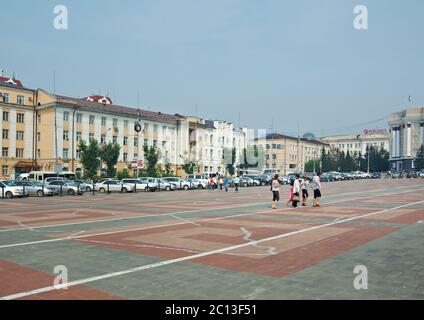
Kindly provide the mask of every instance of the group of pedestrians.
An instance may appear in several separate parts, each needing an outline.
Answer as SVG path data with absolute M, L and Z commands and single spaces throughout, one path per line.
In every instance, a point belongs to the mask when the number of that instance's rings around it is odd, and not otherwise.
M 230 187 L 230 178 L 227 176 L 223 176 L 219 174 L 216 175 L 211 177 L 210 176 L 209 186 L 209 190 L 213 190 L 212 191 L 216 190 L 228 192 Z M 233 180 L 234 188 L 235 186 L 235 191 L 238 192 L 239 190 L 240 183 L 240 179 L 237 175 Z
M 297 208 L 300 202 L 302 202 L 301 206 L 307 206 L 307 202 L 309 197 L 309 190 L 312 189 L 313 191 L 313 207 L 320 207 L 321 192 L 321 188 L 320 173 L 316 173 L 311 179 L 305 175 L 302 178 L 298 173 L 290 182 L 289 200 L 286 202 L 286 206 L 292 205 L 292 207 Z M 280 185 L 279 176 L 280 175 L 276 174 L 273 179 L 271 185 L 271 190 L 273 194 L 272 205 L 272 209 L 277 209 L 277 204 L 280 199 Z

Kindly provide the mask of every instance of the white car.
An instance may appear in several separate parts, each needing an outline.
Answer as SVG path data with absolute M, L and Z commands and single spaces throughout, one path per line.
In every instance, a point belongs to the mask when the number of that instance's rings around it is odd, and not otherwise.
M 95 189 L 102 193 L 107 192 L 123 192 L 125 193 L 134 191 L 134 185 L 132 184 L 122 183 L 118 180 L 108 180 L 106 181 L 100 182 L 95 185 Z
M 141 180 L 137 179 L 133 179 L 127 178 L 128 179 L 123 179 L 121 180 L 121 184 L 132 184 L 136 191 L 145 191 L 147 187 L 147 183 Z
M 182 179 L 178 177 L 165 177 L 161 179 L 172 184 L 175 184 L 177 188 L 177 189 L 184 190 L 188 190 L 191 188 L 193 188 L 193 185 L 189 182 Z
M 27 191 L 24 192 L 24 190 L 22 186 L 17 186 L 15 182 L 8 180 L 4 180 L 0 181 L 0 186 L 1 190 L 0 191 L 0 195 L 5 198 L 10 199 L 14 197 L 23 197 L 28 195 Z

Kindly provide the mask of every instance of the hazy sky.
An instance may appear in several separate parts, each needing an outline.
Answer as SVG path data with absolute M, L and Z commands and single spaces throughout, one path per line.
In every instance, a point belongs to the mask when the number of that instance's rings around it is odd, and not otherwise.
M 241 124 L 254 128 L 270 128 L 273 121 L 275 129 L 291 134 L 308 131 L 320 134 L 360 132 L 364 129 L 385 126 L 385 122 L 365 124 L 408 106 L 408 95 L 414 96 L 413 105 L 424 105 L 424 26 L 423 22 L 424 0 L 356 0 L 208 0 L 154 0 L 148 1 L 62 0 L 52 1 L 20 0 L 1 2 L 1 37 L 0 66 L 8 76 L 14 71 L 27 87 L 53 90 L 53 70 L 56 70 L 56 93 L 79 97 L 97 93 L 109 93 L 117 104 L 137 106 L 137 91 L 143 105 L 149 105 L 151 110 L 170 113 L 195 114 L 198 104 L 198 115 L 212 119 L 223 119 L 237 123 L 240 112 Z M 69 11 L 69 31 L 58 31 L 53 28 L 53 8 L 59 4 L 66 5 Z M 359 31 L 353 28 L 354 7 L 359 4 L 367 5 L 369 12 L 369 30 Z

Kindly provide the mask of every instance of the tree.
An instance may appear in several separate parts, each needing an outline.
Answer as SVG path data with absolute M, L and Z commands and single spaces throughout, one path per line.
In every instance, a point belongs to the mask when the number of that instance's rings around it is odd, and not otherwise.
M 146 143 L 143 147 L 146 166 L 146 170 L 145 171 L 147 175 L 148 176 L 153 177 L 157 177 L 158 175 L 158 168 L 157 166 L 159 158 L 159 151 L 157 147 L 155 146 L 151 146 L 149 147 Z
M 417 153 L 416 158 L 414 161 L 414 166 L 416 170 L 420 170 L 424 169 L 424 145 L 421 145 L 421 146 Z
M 305 172 L 314 172 L 314 168 L 316 173 L 320 168 L 320 160 L 309 160 L 305 165 Z M 314 165 L 314 161 L 315 163 L 315 168 Z
M 108 177 L 114 177 L 116 173 L 115 165 L 117 164 L 119 158 L 120 150 L 121 146 L 116 143 L 111 143 L 106 144 L 101 147 L 99 151 L 99 155 L 101 159 L 106 165 L 106 172 Z
M 90 179 L 94 179 L 97 175 L 97 170 L 99 166 L 99 162 L 98 158 L 99 148 L 98 143 L 95 139 L 91 139 L 88 146 L 85 141 L 81 141 L 79 145 L 80 158 L 81 162 L 84 167 L 84 174 L 86 178 Z
M 224 159 L 225 157 L 227 173 L 232 176 L 235 174 L 235 169 L 234 165 L 236 160 L 236 148 L 232 148 L 231 151 L 231 157 L 232 158 L 228 159 L 228 153 L 230 153 L 230 150 L 228 149 L 225 150 L 224 155 L 225 153 Z
M 182 165 L 182 169 L 187 173 L 185 174 L 193 174 L 194 171 L 193 168 L 195 165 L 194 163 L 190 161 L 189 163 L 186 163 Z
M 245 170 L 250 168 L 254 169 L 261 170 L 265 168 L 266 158 L 266 153 L 264 148 L 263 147 L 259 147 L 255 145 L 256 146 L 249 146 L 246 148 L 244 148 L 240 157 L 241 161 L 240 162 L 240 169 Z
M 130 174 L 128 169 L 125 169 L 117 173 L 117 179 L 121 180 L 123 179 L 130 178 Z
M 167 163 L 165 166 L 164 176 L 168 177 L 173 176 L 173 173 L 171 167 L 171 163 Z

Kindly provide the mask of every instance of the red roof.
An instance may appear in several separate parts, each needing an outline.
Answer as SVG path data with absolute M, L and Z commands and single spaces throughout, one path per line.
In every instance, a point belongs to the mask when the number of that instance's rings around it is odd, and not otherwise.
M 14 84 L 19 87 L 23 87 L 23 86 L 20 80 L 18 80 L 10 78 L 4 77 L 0 77 L 0 82 L 5 82 L 7 83 Z
M 83 98 L 83 100 L 92 101 L 96 102 L 103 103 L 103 100 L 105 100 L 109 102 L 106 104 L 113 104 L 113 102 L 111 98 L 104 96 L 96 95 L 92 95 L 94 96 L 91 96 Z

